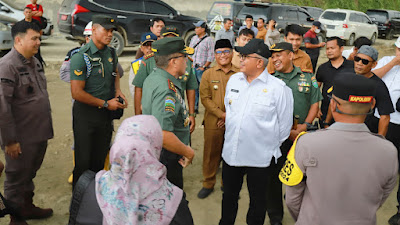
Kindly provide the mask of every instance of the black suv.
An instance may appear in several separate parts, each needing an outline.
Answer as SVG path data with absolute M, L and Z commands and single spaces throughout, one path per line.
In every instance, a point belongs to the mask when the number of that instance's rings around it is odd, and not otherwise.
M 306 6 L 302 6 L 303 9 L 307 10 L 308 13 L 316 20 L 318 20 L 320 16 L 324 11 L 322 8 L 314 7 Z
M 118 55 L 122 53 L 124 46 L 136 45 L 140 43 L 140 38 L 142 34 L 149 31 L 150 20 L 155 17 L 159 17 L 165 20 L 167 25 L 175 25 L 179 30 L 186 43 L 190 42 L 190 39 L 195 35 L 193 23 L 202 19 L 182 15 L 170 6 L 162 1 L 158 0 L 64 0 L 61 5 L 58 15 L 58 25 L 60 32 L 68 34 L 67 39 L 84 41 L 83 33 L 85 26 L 90 22 L 93 15 L 98 14 L 108 15 L 114 18 L 117 23 L 117 31 L 114 31 L 113 39 L 110 45 L 117 50 Z
M 245 3 L 234 21 L 233 30 L 237 32 L 244 22 L 246 15 L 252 15 L 256 24 L 257 18 L 264 18 L 267 22 L 269 19 L 273 19 L 278 23 L 276 28 L 282 32 L 286 25 L 293 24 L 298 24 L 304 27 L 310 28 L 314 20 L 308 12 L 304 9 L 296 5 L 285 4 L 277 3 Z
M 380 9 L 368 9 L 366 13 L 371 19 L 376 25 L 377 23 L 378 29 L 379 37 L 384 37 L 387 39 L 393 39 L 393 35 L 400 34 L 400 13 L 399 11 Z

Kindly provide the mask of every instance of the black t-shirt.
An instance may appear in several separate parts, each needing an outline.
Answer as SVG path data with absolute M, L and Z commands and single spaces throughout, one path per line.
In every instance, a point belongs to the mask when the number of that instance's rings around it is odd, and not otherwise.
M 347 60 L 343 57 L 344 60 L 341 66 L 337 68 L 333 67 L 330 60 L 324 63 L 319 66 L 316 74 L 316 78 L 318 82 L 322 82 L 323 84 L 322 92 L 323 98 L 321 106 L 321 111 L 323 114 L 322 118 L 325 119 L 326 117 L 329 105 L 329 99 L 327 95 L 327 90 L 331 87 L 333 86 L 333 82 L 336 76 L 339 74 L 346 72 L 353 72 L 354 74 L 354 61 Z
M 376 93 L 374 97 L 375 97 L 376 103 L 374 110 L 375 112 L 375 108 L 377 108 L 379 115 L 389 115 L 394 112 L 394 110 L 389 92 L 388 88 L 385 84 L 379 77 L 374 74 L 373 76 L 368 79 L 370 79 L 375 80 L 377 85 L 376 88 Z M 377 133 L 378 131 L 378 124 L 379 120 L 376 119 L 373 114 L 371 114 L 366 117 L 365 123 L 371 131 Z

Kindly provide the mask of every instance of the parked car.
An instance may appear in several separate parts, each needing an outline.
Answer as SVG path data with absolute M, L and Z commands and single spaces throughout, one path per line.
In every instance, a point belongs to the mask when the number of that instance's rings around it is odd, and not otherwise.
M 13 46 L 13 39 L 11 34 L 11 30 L 12 24 L 13 24 L 18 21 L 14 19 L 11 19 L 8 17 L 1 15 L 0 16 L 0 51 L 10 50 Z
M 318 19 L 323 12 L 324 10 L 322 8 L 314 7 L 306 6 L 302 6 L 302 8 L 306 10 L 314 19 L 318 20 Z
M 377 25 L 372 22 L 368 15 L 362 12 L 352 10 L 342 9 L 326 9 L 320 17 L 319 20 L 321 23 L 325 24 L 327 31 L 327 37 L 337 36 L 347 41 L 348 45 L 352 46 L 355 40 L 359 37 L 363 36 L 371 39 L 372 43 L 375 42 L 378 34 L 378 30 Z
M 16 2 L 8 0 L 0 0 L 0 15 L 14 19 L 18 21 L 23 20 L 25 17 L 23 13 L 23 8 L 24 10 L 25 5 L 17 4 Z M 43 29 L 42 41 L 50 37 L 54 28 L 54 26 L 51 21 L 51 20 L 47 18 L 47 25 L 45 29 Z
M 182 15 L 172 7 L 160 0 L 71 0 L 64 0 L 61 5 L 58 15 L 58 25 L 60 32 L 68 35 L 67 38 L 73 40 L 84 40 L 83 31 L 87 23 L 91 21 L 92 16 L 96 14 L 102 14 L 111 16 L 116 20 L 117 26 L 117 31 L 114 31 L 112 40 L 110 45 L 115 48 L 118 55 L 122 53 L 125 46 L 139 45 L 141 34 L 149 31 L 150 20 L 155 17 L 159 17 L 164 19 L 167 25 L 173 25 L 177 27 L 185 41 L 188 44 L 193 36 L 195 35 L 193 23 L 202 19 L 194 17 Z
M 237 15 L 244 5 L 244 3 L 242 2 L 235 1 L 231 2 L 223 1 L 217 1 L 215 2 L 214 2 L 209 11 L 206 18 L 208 24 L 212 23 L 213 20 L 218 17 L 223 19 L 225 18 L 229 18 L 235 21 Z M 212 28 L 211 32 L 216 32 L 218 29 L 213 30 Z M 218 28 L 221 28 L 222 23 L 220 23 Z M 220 18 L 218 22 L 222 22 Z
M 241 26 L 245 24 L 245 19 L 246 15 L 252 15 L 255 21 L 255 26 L 258 18 L 262 18 L 266 20 L 273 19 L 276 21 L 276 28 L 283 34 L 285 27 L 290 24 L 297 24 L 303 27 L 305 32 L 311 28 L 314 18 L 304 9 L 296 5 L 291 4 L 275 3 L 264 3 L 255 2 L 251 3 L 245 3 L 239 12 L 234 21 L 233 31 L 237 32 Z M 318 36 L 321 42 L 325 40 L 325 28 L 323 28 Z
M 378 27 L 379 37 L 384 37 L 387 39 L 393 39 L 393 35 L 400 34 L 400 13 L 399 11 L 380 9 L 368 9 L 366 13 L 371 19 Z

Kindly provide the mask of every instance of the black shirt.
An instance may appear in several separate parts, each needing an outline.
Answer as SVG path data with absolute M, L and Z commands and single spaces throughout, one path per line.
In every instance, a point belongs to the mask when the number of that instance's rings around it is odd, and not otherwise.
M 319 66 L 316 74 L 316 78 L 318 82 L 322 82 L 323 84 L 322 92 L 323 98 L 321 106 L 322 117 L 323 121 L 326 117 L 329 105 L 329 99 L 327 95 L 327 90 L 331 87 L 333 86 L 333 81 L 336 76 L 341 73 L 348 72 L 353 72 L 354 74 L 354 61 L 347 60 L 343 57 L 344 60 L 342 64 L 337 68 L 333 67 L 330 60 L 324 63 Z
M 376 103 L 374 110 L 375 112 L 375 108 L 377 108 L 379 115 L 389 115 L 394 112 L 394 110 L 389 92 L 387 87 L 383 81 L 377 76 L 374 73 L 373 76 L 368 79 L 370 79 L 375 80 L 377 85 L 376 88 L 376 93 L 374 97 L 375 97 Z M 378 126 L 379 120 L 372 114 L 371 114 L 366 117 L 365 123 L 371 131 L 377 133 L 378 131 Z

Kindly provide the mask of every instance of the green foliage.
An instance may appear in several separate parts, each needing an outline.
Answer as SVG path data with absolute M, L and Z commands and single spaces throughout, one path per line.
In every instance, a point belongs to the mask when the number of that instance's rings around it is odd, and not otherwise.
M 349 9 L 365 12 L 368 9 L 386 9 L 399 10 L 400 0 L 296 0 L 279 0 L 270 2 L 274 2 L 287 3 L 296 4 L 300 6 L 311 6 L 326 9 L 334 8 Z

